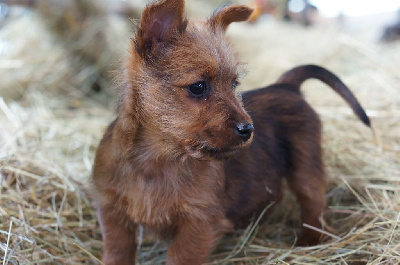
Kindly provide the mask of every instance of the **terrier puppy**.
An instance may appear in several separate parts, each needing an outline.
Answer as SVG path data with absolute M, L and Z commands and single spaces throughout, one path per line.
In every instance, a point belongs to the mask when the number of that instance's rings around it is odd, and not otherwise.
M 117 118 L 108 128 L 98 148 L 93 173 L 93 200 L 97 208 L 104 242 L 103 264 L 135 264 L 136 240 L 136 230 L 139 223 L 153 231 L 160 237 L 171 241 L 167 254 L 167 264 L 195 265 L 205 263 L 210 252 L 223 234 L 235 225 L 246 225 L 253 216 L 260 214 L 269 203 L 279 201 L 283 193 L 281 182 L 285 177 L 301 204 L 302 222 L 321 229 L 319 218 L 325 209 L 325 177 L 322 163 L 320 125 L 319 117 L 304 100 L 299 91 L 300 84 L 308 78 L 318 78 L 334 88 L 349 104 L 365 123 L 369 124 L 368 118 L 352 94 L 340 80 L 328 71 L 317 66 L 303 66 L 292 70 L 283 75 L 275 85 L 242 94 L 244 106 L 240 95 L 234 91 L 239 82 L 239 62 L 224 34 L 230 23 L 247 20 L 253 10 L 243 5 L 226 6 L 218 10 L 206 21 L 193 22 L 186 20 L 184 13 L 184 0 L 164 0 L 147 6 L 143 12 L 139 29 L 133 39 L 126 67 L 125 86 L 122 91 Z M 318 242 L 320 233 L 303 227 L 299 244 L 314 244 Z

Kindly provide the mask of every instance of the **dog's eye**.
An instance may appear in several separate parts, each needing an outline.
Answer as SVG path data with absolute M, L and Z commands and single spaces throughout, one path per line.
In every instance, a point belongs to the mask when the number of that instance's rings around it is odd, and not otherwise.
M 236 87 L 240 84 L 239 81 L 236 81 L 232 83 L 232 88 L 235 89 L 236 89 Z
M 189 86 L 189 91 L 191 94 L 193 96 L 197 98 L 203 97 L 207 91 L 207 86 L 206 82 L 202 81 L 199 81 Z

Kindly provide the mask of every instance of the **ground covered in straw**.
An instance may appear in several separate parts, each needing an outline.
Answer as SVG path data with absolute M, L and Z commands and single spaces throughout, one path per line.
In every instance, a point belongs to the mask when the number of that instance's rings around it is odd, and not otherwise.
M 372 119 L 374 133 L 359 122 L 344 102 L 327 87 L 317 82 L 307 82 L 303 90 L 306 97 L 321 115 L 324 127 L 324 140 L 325 160 L 328 177 L 328 208 L 326 214 L 326 242 L 318 246 L 305 248 L 293 247 L 299 225 L 298 209 L 290 193 L 267 222 L 258 226 L 256 221 L 248 229 L 229 235 L 222 240 L 211 259 L 214 264 L 400 264 L 400 129 L 399 125 L 400 107 L 400 43 L 376 43 L 362 33 L 344 32 L 333 26 L 305 29 L 299 26 L 269 22 L 253 25 L 245 24 L 232 27 L 229 33 L 240 55 L 247 64 L 247 75 L 240 86 L 244 90 L 270 84 L 284 71 L 298 64 L 313 63 L 322 65 L 337 73 L 354 92 Z M 96 258 L 101 256 L 101 236 L 95 213 L 87 196 L 87 181 L 90 176 L 94 153 L 105 127 L 112 120 L 114 107 L 112 87 L 100 96 L 85 87 L 88 82 L 78 82 L 93 74 L 93 64 L 87 70 L 83 64 L 78 72 L 73 68 L 79 55 L 72 55 L 34 18 L 30 17 L 29 23 L 33 28 L 25 28 L 23 35 L 14 36 L 13 32 L 25 24 L 19 19 L 2 28 L 0 32 L 1 43 L 5 43 L 7 49 L 0 49 L 0 92 L 0 260 L 5 264 L 97 264 Z M 140 237 L 139 264 L 161 264 L 165 261 L 166 245 L 153 239 L 145 233 Z M 129 28 L 123 36 L 129 41 Z

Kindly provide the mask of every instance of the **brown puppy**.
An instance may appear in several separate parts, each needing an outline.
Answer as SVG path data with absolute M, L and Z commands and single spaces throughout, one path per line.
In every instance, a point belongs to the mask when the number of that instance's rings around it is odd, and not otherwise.
M 278 201 L 282 196 L 281 182 L 283 178 L 287 179 L 290 187 L 297 195 L 302 208 L 303 222 L 320 228 L 319 218 L 325 207 L 325 182 L 321 156 L 320 133 L 320 123 L 318 117 L 300 95 L 299 86 L 306 79 L 312 77 L 321 79 L 341 94 L 363 120 L 368 124 L 368 119 L 352 94 L 334 75 L 317 66 L 305 66 L 296 68 L 284 75 L 276 85 L 243 94 L 244 108 L 240 95 L 235 92 L 239 75 L 239 63 L 223 34 L 231 22 L 246 20 L 253 10 L 241 5 L 227 6 L 216 11 L 207 21 L 189 22 L 184 17 L 184 0 L 165 0 L 148 6 L 143 12 L 140 27 L 133 41 L 126 67 L 125 86 L 122 91 L 117 119 L 108 127 L 97 151 L 93 174 L 93 199 L 98 211 L 104 242 L 103 263 L 108 264 L 135 264 L 137 224 L 141 224 L 161 237 L 172 241 L 167 254 L 167 264 L 203 264 L 222 234 L 236 225 L 246 225 L 251 217 L 260 213 L 269 203 Z M 300 244 L 317 244 L 320 235 L 312 230 L 303 229 Z M 253 119 L 246 113 L 246 107 Z

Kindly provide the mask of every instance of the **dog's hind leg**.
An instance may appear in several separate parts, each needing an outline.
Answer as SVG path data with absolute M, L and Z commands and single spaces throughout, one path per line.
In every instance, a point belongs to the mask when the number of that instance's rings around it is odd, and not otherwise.
M 293 146 L 291 172 L 287 179 L 290 188 L 296 196 L 301 208 L 301 214 L 302 224 L 301 233 L 297 245 L 314 245 L 320 242 L 322 234 L 317 231 L 304 226 L 304 224 L 314 227 L 318 229 L 322 229 L 321 219 L 326 207 L 326 183 L 322 155 L 320 125 L 318 118 L 316 117 L 315 122 L 311 122 L 306 130 L 296 135 L 294 141 L 295 145 Z
M 288 182 L 290 189 L 294 192 L 301 207 L 301 215 L 302 225 L 300 237 L 296 245 L 314 245 L 320 242 L 321 233 L 309 228 L 308 228 L 303 225 L 306 224 L 314 227 L 320 229 L 322 228 L 321 219 L 323 213 L 326 207 L 326 199 L 325 176 L 321 156 L 316 154 L 322 152 L 319 150 L 309 150 L 312 154 L 302 154 L 303 158 L 296 161 L 296 169 L 293 175 L 289 177 Z M 318 148 L 316 145 L 314 148 Z

